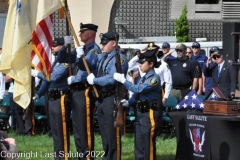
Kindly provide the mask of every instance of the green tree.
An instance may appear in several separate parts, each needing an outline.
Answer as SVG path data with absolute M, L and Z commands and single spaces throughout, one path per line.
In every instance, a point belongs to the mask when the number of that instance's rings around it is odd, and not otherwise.
M 187 7 L 185 4 L 183 9 L 182 12 L 182 13 L 180 17 L 180 18 L 175 20 L 176 24 L 176 26 L 175 30 L 176 34 L 177 42 L 186 42 L 190 41 L 190 36 L 188 35 L 189 33 L 189 22 L 187 18 L 187 11 L 188 13 Z

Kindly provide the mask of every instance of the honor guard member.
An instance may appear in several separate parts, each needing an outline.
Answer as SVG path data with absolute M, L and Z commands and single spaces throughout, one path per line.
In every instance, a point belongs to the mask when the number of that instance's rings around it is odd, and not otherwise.
M 172 76 L 172 88 L 170 94 L 170 96 L 176 97 L 178 101 L 178 102 L 189 93 L 190 89 L 190 88 L 196 90 L 198 86 L 198 80 L 201 76 L 201 71 L 199 65 L 196 61 L 193 60 L 188 58 L 186 55 L 186 45 L 182 44 L 178 44 L 175 49 L 175 50 L 177 53 L 177 58 L 173 60 L 168 61 L 168 62 Z
M 116 64 L 116 49 L 117 45 L 118 35 L 114 32 L 109 31 L 109 32 L 100 35 L 102 47 L 102 53 L 103 54 L 99 55 L 99 60 L 97 66 L 97 74 L 96 78 L 92 72 L 87 78 L 88 83 L 92 85 L 95 84 L 99 89 L 99 95 L 101 96 L 102 100 L 99 105 L 97 114 L 98 118 L 99 127 L 102 140 L 103 148 L 105 154 L 103 160 L 116 160 L 120 158 L 121 154 L 121 141 L 117 141 L 121 135 L 120 136 L 120 131 L 116 132 L 117 128 L 114 127 L 114 119 L 113 115 L 114 109 L 114 101 L 117 82 L 113 79 L 113 75 L 116 71 L 115 62 Z M 122 73 L 126 74 L 128 67 L 128 60 L 124 55 L 120 54 Z
M 172 78 L 170 69 L 168 65 L 164 60 L 158 59 L 158 60 L 161 64 L 158 68 L 154 68 L 155 71 L 157 75 L 158 74 L 161 80 L 161 87 L 165 86 L 163 98 L 162 96 L 162 104 L 165 104 L 167 100 L 171 90 L 172 84 Z M 139 63 L 136 62 L 139 60 L 139 56 L 135 56 L 130 60 L 128 64 L 129 64 L 129 69 L 131 66 L 132 70 L 137 70 L 135 69 L 137 65 L 137 67 L 140 73 L 141 78 L 142 77 L 146 74 L 144 73 L 142 73 L 141 70 L 139 70 Z M 146 48 L 155 47 L 159 49 L 160 47 L 152 43 L 150 43 Z M 128 70 L 128 75 L 126 76 L 130 77 L 131 73 L 131 69 L 129 72 Z
M 93 97 L 92 92 L 93 92 L 92 87 L 87 81 L 87 76 L 88 74 L 84 65 L 81 57 L 84 56 L 87 62 L 89 68 L 92 73 L 96 74 L 96 65 L 98 60 L 98 56 L 101 52 L 101 50 L 95 42 L 96 33 L 99 26 L 92 24 L 84 24 L 80 23 L 80 35 L 81 40 L 85 45 L 78 48 L 72 52 L 76 60 L 74 69 L 73 76 L 68 77 L 68 83 L 70 86 L 71 93 L 72 111 L 72 117 L 73 131 L 76 148 L 78 153 L 83 153 L 85 158 L 83 159 L 87 159 L 86 156 L 89 155 L 89 152 L 94 151 L 94 135 L 93 122 L 93 118 L 95 103 L 96 99 Z M 95 159 L 92 156 L 91 159 Z
M 235 66 L 233 66 L 227 61 L 223 59 L 223 57 L 222 52 L 218 50 L 213 53 L 212 54 L 210 58 L 209 56 L 207 63 L 206 62 L 206 67 L 204 71 L 205 76 L 207 76 L 212 77 L 213 85 L 213 87 L 218 87 L 226 98 L 233 98 L 235 97 L 236 81 L 236 70 Z M 213 60 L 212 59 L 216 60 L 215 61 L 215 65 L 211 67 L 210 66 L 210 65 Z
M 52 65 L 52 71 L 49 84 L 48 89 L 48 93 L 49 102 L 48 100 L 49 110 L 49 118 L 54 145 L 54 152 L 56 156 L 55 160 L 64 159 L 63 153 L 67 154 L 69 150 L 70 142 L 69 130 L 68 128 L 70 113 L 71 105 L 69 97 L 67 93 L 68 85 L 67 79 L 69 74 L 69 67 L 68 60 L 65 47 L 61 47 L 64 45 L 70 44 L 71 42 L 70 38 L 55 38 L 52 45 L 52 50 L 53 54 L 58 55 Z M 45 81 L 47 81 L 43 74 L 37 71 L 32 69 L 31 76 L 37 77 Z
M 212 82 L 213 84 L 212 80 L 212 77 L 205 76 L 205 85 L 203 89 L 203 93 L 204 91 L 205 95 L 209 95 L 207 94 L 211 91 L 212 87 Z M 210 57 L 211 57 L 213 53 L 219 50 L 219 47 L 215 46 L 214 46 L 210 48 L 209 53 Z M 212 62 L 210 64 L 210 68 L 214 66 L 215 65 L 215 61 L 212 57 Z M 206 65 L 205 63 L 203 71 L 204 70 L 205 70 Z
M 161 81 L 159 76 L 155 73 L 154 68 L 158 68 L 161 62 L 157 62 L 157 58 L 155 54 L 158 52 L 158 48 L 154 47 L 149 47 L 145 53 L 141 53 L 139 57 L 138 63 L 140 63 L 140 70 L 145 74 L 140 80 L 137 84 L 133 84 L 125 79 L 124 74 L 114 73 L 114 79 L 122 83 L 126 88 L 134 93 L 132 97 L 128 100 L 125 99 L 121 100 L 122 105 L 127 107 L 128 106 L 135 106 L 136 113 L 135 130 L 135 160 L 157 160 L 156 153 L 156 137 L 158 134 L 161 127 L 162 115 L 161 94 L 160 89 L 161 91 Z
M 204 66 L 206 63 L 208 58 L 204 54 L 200 53 L 201 47 L 199 43 L 197 42 L 195 42 L 192 44 L 193 54 L 191 58 L 191 59 L 197 61 L 200 65 L 201 73 L 202 75 L 200 79 L 199 77 L 199 84 L 197 92 L 197 94 L 201 95 L 203 91 L 204 85 L 205 87 L 205 82 L 204 69 L 205 67 Z

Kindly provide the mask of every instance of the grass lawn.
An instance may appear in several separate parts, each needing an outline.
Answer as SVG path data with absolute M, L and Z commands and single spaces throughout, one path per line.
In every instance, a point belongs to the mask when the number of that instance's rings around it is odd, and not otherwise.
M 32 137 L 22 136 L 15 137 L 15 133 L 14 132 L 10 132 L 8 137 L 12 137 L 16 139 L 17 144 L 19 151 L 20 154 L 22 154 L 20 159 L 22 160 L 26 159 L 35 160 L 48 160 L 53 159 L 52 155 L 53 151 L 53 142 L 52 138 L 47 135 L 37 135 Z M 176 148 L 176 138 L 163 138 L 159 137 L 158 139 L 157 137 L 157 156 L 159 160 L 172 160 L 175 158 Z M 134 160 L 134 137 L 133 133 L 129 133 L 122 137 L 122 160 Z M 99 133 L 95 133 L 95 151 L 102 151 L 101 137 L 100 137 Z M 73 154 L 76 152 L 73 136 L 72 134 L 71 137 L 71 147 L 70 149 Z M 70 160 L 74 160 L 78 158 L 69 158 Z M 101 159 L 99 158 L 94 158 L 97 159 Z

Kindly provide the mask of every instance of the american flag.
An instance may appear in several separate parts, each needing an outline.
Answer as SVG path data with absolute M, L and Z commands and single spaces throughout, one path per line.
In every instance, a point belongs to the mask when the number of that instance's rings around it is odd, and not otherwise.
M 218 97 L 214 91 L 208 96 L 207 100 L 217 101 L 218 99 Z
M 198 96 L 195 90 L 190 91 L 180 102 L 179 102 L 175 108 L 176 109 L 190 109 L 203 110 L 204 108 L 204 103 L 202 99 Z
M 51 51 L 52 45 L 53 25 L 53 21 L 52 23 L 53 18 L 51 14 L 50 16 L 49 16 L 41 21 L 39 23 L 35 30 L 33 31 L 32 36 L 32 51 L 31 55 L 32 61 L 32 66 L 43 74 L 48 80 L 50 79 L 51 69 L 51 59 L 52 55 Z

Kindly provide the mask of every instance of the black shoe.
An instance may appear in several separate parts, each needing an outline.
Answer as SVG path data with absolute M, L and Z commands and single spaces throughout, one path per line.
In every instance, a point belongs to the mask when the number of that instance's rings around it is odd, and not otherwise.
M 30 136 L 34 136 L 30 133 L 26 133 L 25 136 L 32 137 Z
M 16 136 L 24 136 L 24 134 L 22 133 L 16 133 Z

